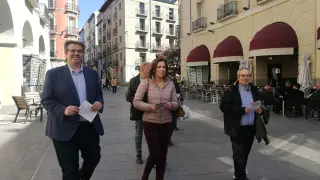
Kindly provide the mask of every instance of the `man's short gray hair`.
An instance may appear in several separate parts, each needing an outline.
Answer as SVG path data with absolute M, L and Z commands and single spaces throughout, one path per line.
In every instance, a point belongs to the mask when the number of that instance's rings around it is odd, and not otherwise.
M 141 68 L 145 65 L 149 65 L 151 63 L 147 62 L 141 62 L 139 66 L 136 67 L 137 70 L 141 71 Z
M 239 68 L 239 70 L 237 72 L 237 76 L 239 76 L 241 71 L 244 70 L 248 70 L 250 73 L 251 75 L 250 69 L 245 67 L 243 67 Z
M 140 63 L 140 67 L 141 67 L 147 64 L 151 64 L 148 62 L 142 62 Z

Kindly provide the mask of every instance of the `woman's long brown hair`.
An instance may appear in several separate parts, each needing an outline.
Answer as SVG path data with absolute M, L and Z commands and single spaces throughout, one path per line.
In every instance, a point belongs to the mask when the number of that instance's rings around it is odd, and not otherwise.
M 166 69 L 165 76 L 166 77 L 168 77 L 168 66 L 167 61 L 163 58 L 158 58 L 152 61 L 154 62 L 151 63 L 151 67 L 149 73 L 149 78 L 155 77 L 157 66 L 159 62 L 164 62 L 165 64 Z

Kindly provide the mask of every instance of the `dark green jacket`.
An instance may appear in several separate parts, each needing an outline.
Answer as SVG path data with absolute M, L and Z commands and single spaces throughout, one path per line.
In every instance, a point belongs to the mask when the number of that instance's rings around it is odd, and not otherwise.
M 133 106 L 133 100 L 135 96 L 135 94 L 140 84 L 140 74 L 138 74 L 138 75 L 130 79 L 129 85 L 127 89 L 125 94 L 126 100 L 126 101 L 131 103 L 130 112 L 130 120 L 136 121 L 134 120 L 142 120 L 143 114 L 143 112 L 137 109 Z

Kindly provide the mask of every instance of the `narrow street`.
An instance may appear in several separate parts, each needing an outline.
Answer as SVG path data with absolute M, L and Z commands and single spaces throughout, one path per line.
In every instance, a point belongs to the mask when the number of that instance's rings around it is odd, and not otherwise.
M 232 180 L 233 164 L 231 154 L 231 146 L 229 138 L 223 132 L 223 118 L 218 106 L 196 100 L 186 100 L 185 104 L 192 110 L 192 118 L 179 122 L 180 131 L 175 131 L 173 139 L 174 147 L 169 148 L 166 175 L 166 180 Z M 268 129 L 271 144 L 267 146 L 263 143 L 254 143 L 248 165 L 249 178 L 256 180 L 286 180 L 290 179 L 309 180 L 320 180 L 320 123 L 310 119 L 308 123 L 304 120 L 282 118 L 282 116 L 272 116 Z M 2 137 L 0 141 L 0 167 L 1 179 L 6 180 L 56 180 L 61 179 L 61 171 L 58 165 L 54 149 L 50 140 L 44 136 L 45 122 L 33 119 L 26 124 L 22 124 L 23 116 L 17 124 L 0 124 L 0 133 Z M 134 122 L 128 121 L 129 111 L 129 106 L 124 97 L 125 88 L 120 88 L 120 92 L 115 95 L 105 91 L 105 109 L 102 115 L 106 134 L 101 139 L 102 159 L 93 176 L 92 180 L 139 180 L 141 176 L 144 166 L 136 164 L 135 159 L 134 132 Z M 144 140 L 143 149 L 144 160 L 148 154 L 146 145 Z

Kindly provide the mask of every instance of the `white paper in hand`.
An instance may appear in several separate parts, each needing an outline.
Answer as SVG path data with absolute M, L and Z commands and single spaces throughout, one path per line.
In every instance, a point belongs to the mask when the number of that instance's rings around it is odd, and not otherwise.
M 97 112 L 95 112 L 91 111 L 92 104 L 87 101 L 85 101 L 80 105 L 79 110 L 80 108 L 79 115 L 80 115 L 87 120 L 91 122 L 92 122 L 97 114 Z
M 253 102 L 251 105 L 250 109 L 255 110 L 259 108 L 260 108 L 261 104 L 261 101 L 255 101 L 257 102 Z

